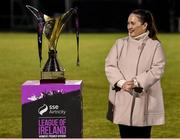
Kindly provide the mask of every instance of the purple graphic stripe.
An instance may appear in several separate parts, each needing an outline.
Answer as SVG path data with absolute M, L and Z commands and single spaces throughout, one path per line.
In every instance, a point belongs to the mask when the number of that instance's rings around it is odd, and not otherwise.
M 80 90 L 81 90 L 82 85 L 82 81 L 80 80 L 67 80 L 65 84 L 57 83 L 40 84 L 39 81 L 35 80 L 33 81 L 26 81 L 22 86 L 22 98 L 21 96 L 22 104 L 23 104 L 31 102 L 41 98 L 42 94 L 42 93 L 46 93 L 44 94 L 51 92 L 49 91 L 54 91 L 58 92 L 62 94 L 66 94 L 73 91 Z

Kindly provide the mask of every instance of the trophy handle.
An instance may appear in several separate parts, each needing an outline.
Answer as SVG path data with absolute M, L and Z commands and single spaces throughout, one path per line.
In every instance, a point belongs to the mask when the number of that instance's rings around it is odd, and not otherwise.
M 66 24 L 72 15 L 77 12 L 77 9 L 73 8 L 70 9 L 70 10 L 65 13 L 61 16 L 59 16 L 55 17 L 55 24 L 52 34 L 53 34 L 50 39 L 51 44 L 50 45 L 50 46 L 54 46 L 55 50 L 56 49 L 58 40 L 61 32 L 62 32 Z M 51 43 L 55 42 L 54 43 L 54 44 Z
M 26 8 L 35 16 L 38 21 L 42 19 L 43 19 L 43 14 L 36 9 L 35 7 L 28 5 L 26 5 Z
M 70 10 L 65 13 L 61 16 L 56 17 L 55 19 L 56 21 L 55 20 L 55 25 L 52 33 L 53 35 L 51 37 L 49 42 L 50 42 L 49 46 L 54 46 L 54 47 L 56 51 L 57 44 L 59 39 L 60 33 L 64 29 L 65 25 L 73 14 L 75 14 L 76 35 L 77 45 L 77 65 L 78 67 L 80 63 L 79 56 L 79 20 L 77 12 L 77 8 L 71 8 Z
M 79 19 L 77 11 L 78 8 L 76 7 L 74 8 L 72 8 L 63 15 L 62 22 L 64 22 L 64 23 L 61 30 L 62 30 L 65 24 L 74 13 L 75 15 L 75 29 L 76 33 L 77 47 L 77 61 L 76 65 L 79 66 L 80 65 L 79 52 Z
M 36 18 L 38 22 L 37 28 L 38 38 L 38 50 L 40 63 L 40 67 L 41 67 L 42 55 L 42 37 L 44 25 L 45 24 L 44 17 L 43 18 L 44 14 L 40 12 L 35 8 L 29 5 L 26 5 L 26 7 Z

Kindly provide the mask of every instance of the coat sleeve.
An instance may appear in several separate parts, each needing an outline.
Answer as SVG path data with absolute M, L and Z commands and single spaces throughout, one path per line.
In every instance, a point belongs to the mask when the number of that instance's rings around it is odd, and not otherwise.
M 119 40 L 117 40 L 109 52 L 105 60 L 105 73 L 108 80 L 111 85 L 112 86 L 113 86 L 120 80 L 124 80 L 124 78 L 120 71 L 118 67 L 118 55 L 120 52 L 123 46 L 122 40 L 117 41 Z
M 137 76 L 136 78 L 141 87 L 143 87 L 144 91 L 148 90 L 151 86 L 157 82 L 162 76 L 164 72 L 165 65 L 166 61 L 165 63 L 165 57 L 163 49 L 161 45 L 162 44 L 158 44 L 156 48 L 152 62 L 150 69 Z

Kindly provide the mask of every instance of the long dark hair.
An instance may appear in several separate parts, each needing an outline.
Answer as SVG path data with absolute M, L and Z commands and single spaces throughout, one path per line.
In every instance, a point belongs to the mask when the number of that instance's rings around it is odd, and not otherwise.
M 157 31 L 157 29 L 155 23 L 154 18 L 151 12 L 147 10 L 141 9 L 137 9 L 131 12 L 132 13 L 138 15 L 139 18 L 142 24 L 144 24 L 146 21 L 147 25 L 147 30 L 149 30 L 149 37 L 153 39 L 154 40 L 158 40 L 157 35 L 156 37 Z

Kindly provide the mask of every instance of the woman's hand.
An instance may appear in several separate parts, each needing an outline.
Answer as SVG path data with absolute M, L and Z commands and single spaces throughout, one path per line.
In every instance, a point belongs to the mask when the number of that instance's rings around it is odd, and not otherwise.
M 134 81 L 132 80 L 128 81 L 127 81 L 123 84 L 122 88 L 123 90 L 128 92 L 132 92 L 134 87 Z

